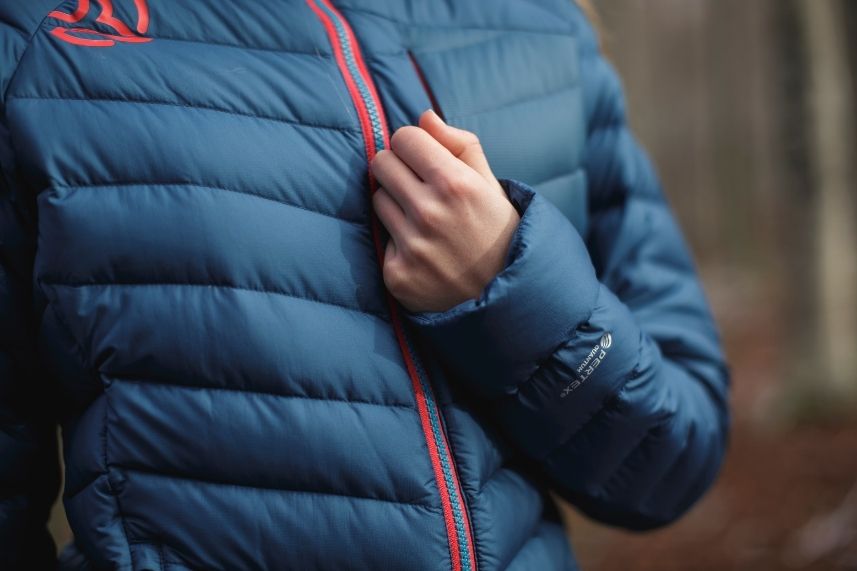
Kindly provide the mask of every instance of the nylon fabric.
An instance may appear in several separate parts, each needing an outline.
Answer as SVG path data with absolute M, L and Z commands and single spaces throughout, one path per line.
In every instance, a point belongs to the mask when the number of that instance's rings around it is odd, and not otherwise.
M 678 518 L 711 486 L 727 444 L 729 372 L 696 268 L 647 157 L 627 127 L 620 80 L 599 51 L 590 24 L 573 2 L 562 0 L 473 2 L 421 0 L 334 0 L 327 13 L 342 16 L 344 36 L 363 57 L 345 68 L 323 22 L 306 1 L 112 0 L 111 19 L 101 18 L 104 2 L 37 0 L 0 4 L 0 478 L 0 568 L 51 568 L 54 556 L 44 522 L 59 486 L 54 430 L 61 425 L 65 469 L 64 503 L 76 540 L 60 554 L 60 569 L 172 570 L 199 569 L 578 569 L 550 490 L 601 522 L 633 529 L 657 528 Z M 431 103 L 427 86 L 449 123 L 476 132 L 505 191 L 521 215 L 503 269 L 477 298 L 443 312 L 392 311 L 382 277 L 366 160 L 397 127 L 413 123 Z M 68 42 L 63 35 L 104 41 L 122 31 L 149 41 Z M 366 83 L 351 90 L 344 69 Z M 362 117 L 357 100 L 378 103 Z

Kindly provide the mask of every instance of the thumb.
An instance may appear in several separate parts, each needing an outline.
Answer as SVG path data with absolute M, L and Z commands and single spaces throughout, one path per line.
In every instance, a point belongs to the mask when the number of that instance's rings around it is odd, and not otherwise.
M 494 177 L 477 136 L 472 132 L 449 125 L 432 109 L 428 109 L 420 116 L 419 126 L 430 134 L 456 157 L 488 179 L 493 181 Z

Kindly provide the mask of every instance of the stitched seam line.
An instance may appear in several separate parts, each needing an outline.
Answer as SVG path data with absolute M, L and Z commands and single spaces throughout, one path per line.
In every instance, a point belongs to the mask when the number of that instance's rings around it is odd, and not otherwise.
M 155 36 L 147 33 L 145 36 L 153 41 L 168 42 L 190 43 L 205 46 L 215 46 L 236 49 L 244 51 L 254 51 L 286 55 L 317 57 L 328 59 L 334 59 L 333 54 L 315 49 L 311 51 L 298 49 L 259 46 L 239 44 L 226 41 L 197 39 L 191 38 L 183 38 L 175 36 L 161 35 Z M 396 51 L 392 52 L 380 52 L 376 55 L 387 56 L 400 55 L 403 51 Z M 58 26 L 66 28 L 70 28 L 74 26 L 62 22 L 58 22 Z
M 616 389 L 603 398 L 602 404 L 574 433 L 551 449 L 544 454 L 544 458 L 548 459 L 570 442 L 574 437 L 579 434 L 595 421 L 596 419 L 601 417 L 607 413 L 609 405 L 614 399 L 618 399 L 619 395 L 626 390 L 627 383 L 638 377 L 640 373 L 634 369 L 625 375 L 618 384 Z M 616 404 L 612 406 L 621 413 L 621 404 Z
M 288 494 L 327 497 L 341 497 L 364 501 L 375 502 L 394 505 L 405 506 L 422 509 L 435 513 L 439 511 L 436 507 L 418 502 L 390 499 L 376 498 L 339 492 L 290 489 L 266 486 L 217 481 L 184 474 L 165 472 L 145 467 L 114 463 L 111 467 L 124 471 L 138 473 L 155 477 L 192 482 L 213 486 L 243 489 L 253 489 L 268 492 L 275 492 Z
M 504 33 L 499 33 L 483 38 L 472 40 L 471 42 L 464 44 L 457 44 L 450 47 L 442 45 L 438 47 L 432 47 L 420 46 L 419 51 L 421 55 L 456 52 L 473 49 L 477 47 L 483 46 L 492 42 L 500 42 L 505 40 Z M 411 50 L 405 50 L 406 53 Z
M 85 350 L 75 334 L 64 318 L 56 307 L 58 300 L 56 298 L 52 300 L 48 298 L 47 301 L 47 305 L 51 310 L 58 325 L 64 330 L 71 340 L 81 360 L 81 363 L 85 369 L 92 369 L 91 358 Z
M 589 321 L 588 319 L 572 329 L 571 334 L 564 337 L 554 349 L 540 362 L 535 370 L 523 381 L 515 385 L 513 394 L 517 394 L 524 387 L 530 384 L 544 368 L 547 364 L 553 360 L 558 352 L 576 341 L 581 327 Z
M 530 34 L 568 36 L 575 36 L 575 30 L 571 29 L 563 31 L 554 31 L 516 28 L 496 28 L 480 26 L 464 25 L 446 25 L 431 23 L 410 22 L 402 21 L 380 13 L 349 5 L 338 3 L 337 6 L 341 11 L 348 11 L 360 14 L 365 14 L 389 21 L 398 25 L 408 27 L 440 29 L 451 30 L 467 30 L 490 31 L 505 33 L 517 33 Z
M 657 440 L 663 436 L 659 433 L 664 429 L 664 425 L 660 424 L 656 424 L 648 429 L 640 438 L 636 444 L 622 459 L 617 465 L 616 470 L 608 478 L 601 488 L 604 492 L 617 485 L 623 467 L 636 455 L 641 454 L 642 448 L 650 442 L 653 438 Z M 649 496 L 648 489 L 647 493 L 641 495 L 640 505 L 642 505 Z M 664 473 L 665 474 L 674 466 L 673 462 Z M 655 480 L 652 485 L 657 488 L 657 480 Z M 675 458 L 677 459 L 681 457 L 681 453 Z
M 476 489 L 473 495 L 476 496 L 480 495 L 487 486 L 492 479 L 496 476 L 504 469 L 506 469 L 506 465 L 502 460 L 498 464 L 491 472 L 483 481 L 480 486 Z
M 166 387 L 174 387 L 179 389 L 209 391 L 237 392 L 266 397 L 289 399 L 299 399 L 323 402 L 338 403 L 348 405 L 370 406 L 411 411 L 415 410 L 414 406 L 410 404 L 376 402 L 356 399 L 355 400 L 333 397 L 277 393 L 270 391 L 206 385 L 194 385 L 177 383 L 161 380 L 153 380 L 116 375 L 102 372 L 101 375 L 107 379 L 121 383 L 128 383 Z
M 549 461 L 553 455 L 559 451 L 571 441 L 575 436 L 579 434 L 596 421 L 606 414 L 611 401 L 619 395 L 624 389 L 624 380 L 616 390 L 607 395 L 602 401 L 602 405 L 589 416 L 569 438 L 562 441 L 553 448 L 549 450 L 543 456 L 545 461 Z
M 317 50 L 311 51 L 306 51 L 297 49 L 277 48 L 268 48 L 260 46 L 249 46 L 227 42 L 204 40 L 200 40 L 189 38 L 181 38 L 173 36 L 152 36 L 147 34 L 146 36 L 154 40 L 191 43 L 203 45 L 214 45 L 224 47 L 250 51 L 254 51 L 269 52 L 281 54 L 292 54 L 302 56 L 312 56 L 321 57 L 327 59 L 334 59 L 334 54 Z M 392 56 L 400 54 L 404 52 L 398 50 L 391 52 L 380 52 L 376 55 L 385 56 Z
M 7 84 L 6 89 L 3 93 L 2 101 L 5 108 L 5 102 L 9 92 L 20 69 L 22 63 L 30 49 L 31 46 L 36 35 L 50 17 L 50 12 L 48 12 L 41 20 L 30 35 L 20 56 L 11 75 Z M 56 10 L 64 4 L 65 4 L 67 0 L 63 0 L 56 5 L 51 12 Z
M 480 110 L 464 114 L 460 114 L 450 117 L 450 120 L 456 120 L 464 118 L 469 118 L 495 112 L 535 101 L 551 98 L 565 92 L 573 90 L 579 87 L 579 84 L 576 80 L 574 83 L 570 83 L 549 92 L 536 94 L 516 99 L 498 106 Z
M 31 36 L 29 31 L 18 26 L 7 20 L 0 18 L 0 25 L 14 30 L 20 34 L 24 39 L 26 44 L 29 40 Z
M 611 116 L 603 119 L 595 119 L 594 117 L 587 132 L 587 140 L 596 135 L 603 135 L 604 132 L 612 131 L 614 132 L 619 131 L 625 128 L 627 124 L 624 118 L 617 116 Z M 594 111 L 593 118 L 596 114 Z
M 168 181 L 164 182 L 154 181 L 150 182 L 138 181 L 127 182 L 84 184 L 56 184 L 42 189 L 40 193 L 52 189 L 84 189 L 140 187 L 166 187 L 170 186 L 181 187 L 193 187 L 201 189 L 216 190 L 263 199 L 290 207 L 299 209 L 342 222 L 354 225 L 361 229 L 366 229 L 363 222 L 330 214 L 301 205 L 292 203 L 257 192 L 220 186 L 189 182 L 174 182 Z
M 93 477 L 89 479 L 82 484 L 74 488 L 64 490 L 62 495 L 63 501 L 68 501 L 72 499 L 81 493 L 90 486 L 101 477 L 107 478 L 106 472 L 99 472 Z
M 510 551 L 509 555 L 503 566 L 497 568 L 500 569 L 507 570 L 514 564 L 517 559 L 524 551 L 530 542 L 540 538 L 537 534 L 540 527 L 543 522 L 542 518 L 535 518 L 535 519 L 523 541 L 514 551 Z
M 508 569 L 516 557 L 521 553 L 528 543 L 536 537 L 536 533 L 543 522 L 543 513 L 534 518 L 526 534 L 523 536 L 520 544 L 516 546 L 514 550 L 510 550 L 504 562 L 504 565 L 498 566 L 498 569 Z M 544 510 L 544 505 L 542 505 L 542 513 Z
M 593 208 L 594 212 L 606 211 L 619 208 L 625 208 L 630 201 L 634 200 L 638 200 L 642 202 L 648 202 L 656 206 L 668 206 L 664 198 L 661 196 L 650 194 L 642 194 L 631 189 L 621 188 L 626 185 L 615 185 L 620 187 L 619 191 L 614 192 L 612 196 L 606 198 L 597 196 L 594 198 L 601 198 L 601 200 L 593 204 Z M 599 184 L 598 186 L 611 186 L 609 185 L 603 185 Z
M 577 166 L 569 170 L 565 170 L 555 175 L 548 176 L 548 177 L 537 182 L 530 184 L 531 187 L 540 186 L 566 177 L 570 178 L 574 176 L 578 176 L 580 174 L 585 173 L 585 169 L 581 166 Z
M 330 130 L 348 133 L 359 133 L 359 130 L 352 127 L 323 125 L 242 111 L 230 110 L 207 104 L 187 103 L 127 97 L 105 97 L 95 96 L 91 97 L 77 96 L 16 95 L 15 95 L 6 101 L 23 100 L 52 101 L 98 103 L 96 102 L 173 107 L 215 112 L 231 115 L 286 124 L 296 127 L 302 127 L 325 130 Z
M 333 57 L 332 54 L 321 52 L 317 50 L 311 51 L 306 51 L 298 49 L 281 48 L 246 45 L 223 41 L 207 40 L 201 40 L 190 38 L 182 38 L 174 36 L 165 36 L 161 35 L 157 36 L 146 34 L 145 37 L 150 38 L 154 41 L 190 43 L 202 45 L 212 45 L 249 51 L 256 51 L 280 54 L 290 54 L 300 56 L 320 57 L 329 59 Z
M 228 284 L 208 283 L 175 282 L 165 281 L 133 282 L 96 282 L 76 283 L 41 281 L 41 284 L 51 287 L 77 288 L 98 287 L 153 287 L 160 286 L 227 289 L 231 290 L 244 291 L 274 295 L 297 299 L 324 305 L 342 308 L 359 314 L 371 316 L 383 321 L 389 321 L 383 314 L 349 306 L 335 302 L 321 300 L 281 291 Z
M 597 496 L 606 497 L 608 488 L 609 488 L 619 475 L 622 467 L 629 459 L 648 439 L 651 429 L 650 427 L 640 436 L 634 444 L 622 457 L 615 465 L 616 467 L 603 483 L 598 488 Z
M 163 564 L 178 565 L 188 568 L 188 563 L 180 560 L 170 558 L 165 554 L 164 549 L 165 544 L 161 538 L 140 538 L 138 539 L 130 539 L 129 544 L 136 546 L 147 546 L 151 547 L 158 552 L 160 561 L 162 566 L 162 570 L 166 570 L 168 568 Z M 172 550 L 172 546 L 168 546 Z
M 133 568 L 133 562 L 134 560 L 124 516 L 118 499 L 119 491 L 114 491 L 110 479 L 110 465 L 108 459 L 109 416 L 111 407 L 108 393 L 105 390 L 104 394 L 105 404 L 104 402 L 103 434 L 103 441 L 102 452 L 105 470 L 104 474 L 106 486 L 109 494 L 112 496 L 116 507 L 116 514 L 120 524 L 120 528 L 124 536 L 128 551 L 129 562 Z
M 523 387 L 528 385 L 531 381 L 555 356 L 561 349 L 574 341 L 579 333 L 580 328 L 590 322 L 597 308 L 597 304 L 600 297 L 600 286 L 595 297 L 591 304 L 591 308 L 587 317 L 573 327 L 567 330 L 567 332 L 561 339 L 553 350 L 538 364 L 536 368 L 525 380 L 520 382 L 515 385 L 512 395 L 517 395 Z
M 354 225 L 361 229 L 366 229 L 365 223 L 334 215 L 276 198 L 257 192 L 190 182 L 173 182 L 169 181 L 163 182 L 156 181 L 152 182 L 132 181 L 128 182 L 86 184 L 56 184 L 41 190 L 40 193 L 52 189 L 70 189 L 79 190 L 109 188 L 147 187 L 166 187 L 170 186 L 181 187 L 192 187 L 202 189 L 223 191 L 263 199 L 290 207 L 299 209 L 342 222 Z
M 626 119 L 621 99 L 617 100 L 619 97 L 615 92 L 617 87 L 613 84 L 608 92 L 600 92 L 595 100 L 593 108 L 587 116 L 587 134 L 595 127 L 600 126 L 619 126 L 626 121 Z M 597 60 L 594 65 L 597 68 L 605 69 L 605 65 L 598 65 Z M 602 83 L 609 83 L 611 79 L 601 79 Z

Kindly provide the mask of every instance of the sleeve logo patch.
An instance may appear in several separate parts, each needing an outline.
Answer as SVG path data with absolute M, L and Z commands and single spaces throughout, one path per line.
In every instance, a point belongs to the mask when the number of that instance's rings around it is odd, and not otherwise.
M 594 372 L 597 367 L 605 360 L 608 353 L 613 344 L 612 334 L 608 332 L 603 334 L 598 343 L 591 350 L 575 370 L 576 378 L 564 388 L 560 394 L 560 398 L 565 398 L 584 383 Z
M 68 26 L 58 25 L 51 29 L 50 33 L 61 40 L 74 45 L 90 47 L 113 47 L 117 42 L 130 43 L 147 43 L 153 39 L 144 35 L 148 30 L 150 19 L 149 8 L 146 0 L 132 0 L 136 13 L 136 22 L 132 26 L 114 15 L 113 0 L 77 0 L 77 7 L 71 14 L 55 10 L 49 13 L 47 17 L 72 25 Z M 80 23 L 85 20 L 90 13 L 93 1 L 98 4 L 100 9 L 94 21 L 102 26 L 103 30 L 97 30 Z M 129 2 L 131 0 L 119 0 Z M 113 31 L 102 31 L 108 29 Z

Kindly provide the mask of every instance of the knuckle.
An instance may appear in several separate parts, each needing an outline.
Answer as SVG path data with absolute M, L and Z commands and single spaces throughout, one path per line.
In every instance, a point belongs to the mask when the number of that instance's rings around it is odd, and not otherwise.
M 401 144 L 402 134 L 404 127 L 400 127 L 400 128 L 394 131 L 390 138 L 390 149 L 394 150 Z
M 415 136 L 418 127 L 410 125 L 404 125 L 406 126 L 399 127 L 393 134 L 390 139 L 390 146 L 394 151 L 396 147 L 405 144 Z
M 387 197 L 385 192 L 382 187 L 378 187 L 372 195 L 371 199 L 376 210 L 382 207 L 383 203 Z
M 419 265 L 425 265 L 431 258 L 431 253 L 428 241 L 420 237 L 416 237 L 407 241 L 403 248 L 406 256 L 415 263 Z
M 476 153 L 483 154 L 484 156 L 484 151 L 482 147 L 481 142 L 477 134 L 472 132 L 468 132 L 468 134 L 465 138 L 465 147 L 470 151 Z
M 453 175 L 448 175 L 439 180 L 437 188 L 441 195 L 447 199 L 454 199 L 466 196 L 474 189 L 477 181 L 467 172 L 458 172 Z
M 442 224 L 442 210 L 434 202 L 425 202 L 414 210 L 414 223 L 420 230 L 429 231 L 439 229 Z
M 477 134 L 471 131 L 465 131 L 464 139 L 466 146 L 481 146 L 481 142 Z
M 485 180 L 478 172 L 471 170 L 462 175 L 461 180 L 461 189 L 466 192 L 477 192 L 485 186 Z
M 375 154 L 370 163 L 372 165 L 379 164 L 389 159 L 389 155 L 391 151 L 387 149 L 381 149 Z
M 383 280 L 388 290 L 392 293 L 396 294 L 402 292 L 405 284 L 405 273 L 401 263 L 398 258 L 394 258 L 386 260 L 383 267 Z
M 434 189 L 443 196 L 445 197 L 456 192 L 457 183 L 456 178 L 438 167 L 433 167 L 434 171 L 431 178 Z

